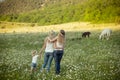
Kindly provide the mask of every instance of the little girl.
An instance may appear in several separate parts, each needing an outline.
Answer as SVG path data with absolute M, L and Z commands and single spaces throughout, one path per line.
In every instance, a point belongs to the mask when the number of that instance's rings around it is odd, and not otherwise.
M 37 52 L 35 49 L 32 53 L 32 60 L 31 69 L 31 73 L 35 71 L 36 71 L 37 63 L 37 59 L 39 55 L 36 54 Z

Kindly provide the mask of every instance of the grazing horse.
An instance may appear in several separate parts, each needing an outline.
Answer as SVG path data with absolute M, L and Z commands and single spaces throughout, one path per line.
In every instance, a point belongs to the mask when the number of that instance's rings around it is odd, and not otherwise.
M 82 37 L 84 37 L 88 36 L 89 37 L 91 33 L 89 32 L 84 32 L 83 34 L 82 32 Z
M 101 39 L 102 40 L 103 39 L 107 39 L 108 41 L 112 32 L 112 30 L 110 29 L 104 29 L 101 33 L 99 37 L 99 39 Z

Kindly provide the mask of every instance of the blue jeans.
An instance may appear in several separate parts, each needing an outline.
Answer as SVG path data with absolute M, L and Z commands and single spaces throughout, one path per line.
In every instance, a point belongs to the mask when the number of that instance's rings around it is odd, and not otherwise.
M 55 70 L 56 74 L 59 74 L 60 72 L 60 64 L 63 54 L 63 50 L 56 50 L 53 52 L 55 63 Z
M 44 57 L 44 62 L 42 66 L 42 69 L 45 68 L 48 70 L 46 71 L 50 71 L 50 69 L 51 63 L 53 59 L 53 51 L 52 53 L 50 52 L 45 52 Z M 46 67 L 47 64 L 47 69 Z

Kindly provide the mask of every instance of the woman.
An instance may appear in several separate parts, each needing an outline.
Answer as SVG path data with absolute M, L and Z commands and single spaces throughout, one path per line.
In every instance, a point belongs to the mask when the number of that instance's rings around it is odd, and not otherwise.
M 53 50 L 54 52 L 53 43 L 52 41 L 51 43 L 49 39 L 53 39 L 54 37 L 55 33 L 56 32 L 53 31 L 49 32 L 49 36 L 45 38 L 43 46 L 41 50 L 40 51 L 40 55 L 45 48 L 44 61 L 44 62 L 41 69 L 40 70 L 42 73 L 43 69 L 47 68 L 46 69 L 48 73 L 50 70 L 51 63 L 53 59 Z M 45 66 L 48 65 L 47 67 Z
M 60 30 L 60 31 L 57 36 L 53 39 L 52 40 L 50 39 L 51 42 L 55 42 L 54 47 L 54 52 L 53 52 L 55 63 L 55 70 L 56 74 L 59 74 L 60 72 L 60 63 L 64 52 L 65 38 L 65 31 L 64 30 Z

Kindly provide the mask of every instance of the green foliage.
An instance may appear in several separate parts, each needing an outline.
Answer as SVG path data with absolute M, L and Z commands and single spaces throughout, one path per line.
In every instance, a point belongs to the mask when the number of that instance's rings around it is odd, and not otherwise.
M 0 20 L 3 21 L 10 21 L 23 22 L 27 22 L 38 23 L 40 25 L 60 24 L 63 23 L 77 21 L 83 21 L 100 22 L 114 22 L 119 23 L 120 12 L 120 8 L 119 3 L 120 5 L 120 0 L 85 0 L 50 0 L 15 0 L 6 0 L 5 2 L 1 2 L 0 5 L 1 3 L 0 9 L 2 12 L 0 16 Z M 16 3 L 20 3 L 18 4 L 16 6 Z M 9 4 L 13 4 L 12 6 Z M 1 7 L 6 6 L 3 8 Z

